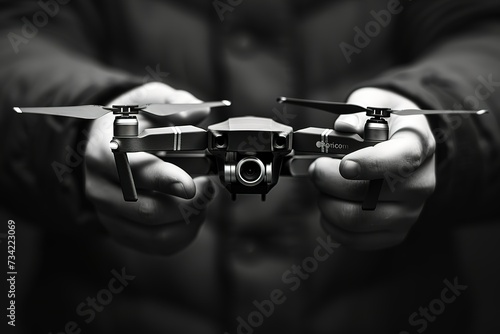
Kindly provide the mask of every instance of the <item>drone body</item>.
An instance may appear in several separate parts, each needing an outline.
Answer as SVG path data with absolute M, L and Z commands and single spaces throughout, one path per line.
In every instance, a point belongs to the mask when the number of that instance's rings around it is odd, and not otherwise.
M 167 161 L 172 158 L 183 166 L 192 166 L 194 163 L 185 163 L 194 157 L 198 158 L 197 162 L 207 166 L 207 171 L 217 173 L 222 183 L 235 199 L 237 194 L 260 194 L 264 200 L 266 195 L 277 183 L 281 174 L 295 176 L 307 174 L 307 168 L 314 159 L 323 156 L 339 158 L 358 150 L 388 140 L 389 126 L 385 119 L 392 114 L 406 115 L 459 113 L 482 114 L 486 110 L 476 111 L 392 110 L 385 108 L 364 108 L 359 106 L 339 103 L 293 99 L 281 97 L 278 102 L 319 109 L 338 114 L 350 114 L 364 111 L 371 118 L 366 122 L 363 138 L 357 134 L 345 133 L 326 128 L 305 128 L 294 132 L 292 128 L 269 119 L 257 117 L 244 117 L 230 118 L 226 121 L 208 126 L 207 130 L 190 125 L 146 129 L 139 134 L 139 122 L 136 115 L 142 112 L 168 117 L 184 113 L 195 113 L 205 108 L 221 107 L 230 105 L 229 101 L 211 102 L 196 104 L 152 104 L 141 106 L 118 106 L 106 107 L 93 105 L 89 106 L 42 108 L 13 108 L 19 113 L 29 113 L 95 119 L 111 112 L 115 115 L 114 132 L 110 147 L 115 159 L 116 166 L 125 201 L 138 201 L 137 193 L 127 154 L 133 152 L 163 152 Z M 371 180 L 362 207 L 365 211 L 375 209 L 384 180 Z
M 240 117 L 229 119 L 225 121 L 208 127 L 208 151 L 216 158 L 217 171 L 221 181 L 234 197 L 237 194 L 260 194 L 264 197 L 278 181 L 284 157 L 292 151 L 292 141 L 293 129 L 267 118 L 253 117 Z

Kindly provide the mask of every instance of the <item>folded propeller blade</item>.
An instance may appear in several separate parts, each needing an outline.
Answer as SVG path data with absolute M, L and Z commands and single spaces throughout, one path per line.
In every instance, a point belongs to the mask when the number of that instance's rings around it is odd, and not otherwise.
M 51 115 L 58 116 L 71 117 L 85 119 L 96 119 L 103 116 L 112 111 L 106 110 L 103 106 L 95 105 L 84 105 L 82 106 L 74 106 L 52 107 L 15 107 L 14 109 L 17 113 L 36 114 Z
M 344 114 L 351 114 L 361 112 L 371 112 L 370 108 L 367 109 L 357 105 L 334 102 L 324 101 L 308 100 L 284 97 L 281 97 L 276 100 L 280 103 L 288 104 L 318 109 L 337 114 L 339 115 Z M 424 110 L 416 109 L 394 110 L 388 109 L 387 112 L 396 115 L 431 115 L 454 114 L 474 114 L 481 115 L 489 112 L 487 110 Z
M 405 110 L 392 110 L 391 113 L 397 115 L 432 115 L 455 114 L 474 114 L 481 115 L 489 112 L 487 111 L 489 110 L 474 110 L 470 111 L 466 110 L 426 110 L 412 109 L 409 109 Z
M 335 102 L 323 101 L 310 100 L 291 98 L 285 97 L 281 97 L 276 100 L 280 103 L 288 104 L 306 107 L 317 109 L 337 114 L 339 115 L 344 114 L 352 114 L 360 112 L 367 112 L 367 109 L 357 105 L 348 104 Z
M 208 110 L 209 108 L 229 106 L 231 102 L 223 100 L 225 101 L 208 102 L 196 104 L 147 104 L 140 107 L 142 110 L 144 112 L 158 116 L 168 116 L 173 114 L 182 113 L 189 113 L 199 111 Z

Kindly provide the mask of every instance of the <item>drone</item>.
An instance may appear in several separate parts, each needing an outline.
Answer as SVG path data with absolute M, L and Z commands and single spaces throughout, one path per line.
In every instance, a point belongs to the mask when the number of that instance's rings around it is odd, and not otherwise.
M 252 116 L 230 118 L 225 121 L 209 126 L 205 129 L 191 125 L 173 126 L 146 129 L 139 133 L 139 122 L 137 115 L 142 113 L 169 118 L 180 113 L 195 113 L 207 108 L 226 107 L 232 104 L 227 100 L 193 104 L 114 105 L 110 107 L 95 105 L 33 108 L 15 107 L 14 110 L 19 113 L 51 115 L 88 119 L 96 119 L 112 112 L 115 117 L 110 148 L 114 156 L 117 172 L 125 201 L 137 201 L 138 197 L 127 153 L 144 152 L 163 154 L 164 160 L 169 161 L 188 171 L 196 165 L 200 174 L 213 173 L 218 175 L 222 184 L 231 193 L 234 201 L 237 194 L 260 194 L 264 201 L 269 191 L 276 185 L 281 175 L 297 176 L 306 175 L 309 165 L 317 158 L 322 156 L 340 158 L 355 151 L 372 146 L 389 139 L 389 125 L 386 119 L 392 115 L 485 114 L 486 110 L 473 111 L 459 110 L 422 110 L 418 109 L 394 110 L 388 108 L 370 107 L 365 108 L 354 104 L 281 97 L 276 100 L 279 103 L 317 109 L 338 115 L 364 112 L 369 118 L 366 122 L 363 136 L 353 133 L 342 132 L 327 128 L 310 127 L 294 131 L 291 127 L 277 122 L 272 119 Z M 383 179 L 370 180 L 362 206 L 362 210 L 375 210 L 380 192 L 383 185 Z M 258 143 L 249 143 L 247 138 L 259 138 Z M 192 158 L 202 159 L 193 164 Z

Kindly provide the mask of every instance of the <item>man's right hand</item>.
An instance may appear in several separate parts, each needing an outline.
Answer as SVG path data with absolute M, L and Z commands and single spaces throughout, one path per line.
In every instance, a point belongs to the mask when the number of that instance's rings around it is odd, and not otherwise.
M 144 252 L 160 254 L 170 254 L 187 246 L 195 237 L 205 217 L 204 208 L 212 199 L 213 185 L 207 177 L 200 177 L 193 180 L 187 173 L 175 165 L 168 163 L 149 153 L 129 153 L 128 155 L 139 198 L 137 202 L 124 202 L 113 156 L 109 146 L 113 133 L 114 114 L 109 114 L 94 121 L 90 129 L 90 138 L 85 155 L 85 184 L 87 195 L 96 208 L 100 220 L 113 237 L 122 243 Z M 112 101 L 109 105 L 138 105 L 150 103 L 201 103 L 195 97 L 187 92 L 174 89 L 162 83 L 148 83 L 125 93 Z M 139 115 L 140 131 L 146 128 L 165 125 Z M 183 115 L 182 120 L 196 124 L 204 114 L 197 113 L 190 119 L 189 115 Z M 186 220 L 186 211 L 192 213 Z M 210 110 L 206 110 L 206 116 Z

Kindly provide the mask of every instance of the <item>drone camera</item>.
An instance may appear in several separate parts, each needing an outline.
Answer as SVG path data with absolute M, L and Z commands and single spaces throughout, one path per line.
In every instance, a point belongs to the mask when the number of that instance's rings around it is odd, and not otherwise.
M 236 177 L 238 181 L 242 184 L 246 186 L 253 186 L 257 185 L 262 182 L 265 178 L 265 167 L 262 161 L 256 157 L 246 157 L 239 161 L 236 167 Z
M 268 118 L 264 118 L 248 116 L 244 117 L 232 118 L 220 123 L 214 124 L 208 127 L 208 151 L 214 156 L 218 173 L 221 181 L 231 194 L 258 194 L 265 195 L 277 184 L 284 158 L 292 151 L 292 139 L 293 129 Z

